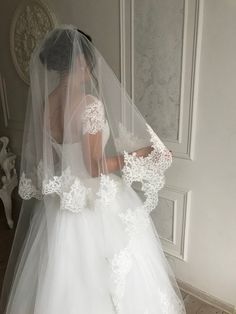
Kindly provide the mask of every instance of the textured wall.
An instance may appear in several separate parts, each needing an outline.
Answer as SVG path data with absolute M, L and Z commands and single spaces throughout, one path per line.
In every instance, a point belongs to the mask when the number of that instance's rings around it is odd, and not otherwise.
M 150 0 L 146 1 L 136 0 L 134 2 L 134 97 L 137 105 L 149 123 L 157 128 L 158 132 L 162 138 L 176 140 L 178 133 L 180 98 L 180 82 L 182 47 L 183 17 L 183 0 L 175 1 L 177 0 Z

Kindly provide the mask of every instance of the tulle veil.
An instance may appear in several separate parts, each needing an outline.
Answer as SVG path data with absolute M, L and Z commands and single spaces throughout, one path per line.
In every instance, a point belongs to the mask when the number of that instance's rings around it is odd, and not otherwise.
M 55 268 L 55 253 L 64 248 L 58 235 L 65 228 L 71 228 L 66 219 L 76 219 L 96 209 L 101 221 L 104 245 L 100 251 L 109 266 L 110 274 L 107 284 L 117 313 L 132 313 L 124 309 L 127 305 L 127 278 L 131 276 L 135 258 L 135 250 L 140 251 L 143 236 L 150 227 L 156 239 L 153 249 L 158 251 L 162 259 L 161 265 L 165 271 L 162 281 L 169 279 L 168 294 L 173 302 L 173 309 L 162 313 L 184 313 L 180 292 L 173 273 L 165 260 L 159 239 L 150 217 L 150 212 L 156 208 L 158 203 L 158 191 L 165 185 L 165 172 L 172 163 L 172 154 L 142 116 L 107 63 L 93 44 L 89 37 L 72 25 L 62 25 L 49 32 L 35 49 L 30 62 L 30 85 L 25 122 L 21 160 L 19 193 L 23 201 L 12 249 L 4 281 L 1 300 L 1 309 L 3 313 L 15 313 L 7 310 L 7 304 L 14 304 L 17 294 L 21 293 L 21 298 L 30 296 L 34 303 L 35 313 L 46 314 L 37 310 L 37 305 L 43 298 L 46 309 L 50 302 L 42 292 L 50 282 L 45 283 L 45 273 L 53 272 Z M 142 300 L 148 299 L 153 289 L 151 267 L 149 274 L 145 265 L 138 272 L 146 286 L 141 289 L 137 278 L 133 274 L 133 297 L 137 304 L 142 307 Z M 143 195 L 143 201 L 138 202 L 136 206 L 122 197 L 121 189 L 127 189 L 135 195 L 137 187 Z M 20 283 L 28 280 L 34 282 L 33 290 L 19 292 L 17 288 Z M 35 265 L 34 270 L 24 268 L 30 256 Z M 83 250 L 84 254 L 89 251 L 87 247 L 89 243 L 84 239 L 84 247 L 78 247 L 73 250 Z M 123 203 L 122 210 L 117 209 L 118 197 Z M 35 248 L 33 255 L 32 248 L 39 242 L 44 244 Z M 65 261 L 65 273 L 70 271 Z M 22 304 L 22 308 L 18 313 L 26 313 Z M 70 217 L 61 219 L 59 215 L 66 215 Z M 91 222 L 90 234 L 94 233 Z M 54 289 L 60 284 L 56 280 Z M 76 150 L 71 150 L 72 145 L 76 146 Z M 77 242 L 83 245 L 80 237 Z M 165 290 L 159 294 L 164 297 Z M 120 235 L 117 241 L 116 233 Z

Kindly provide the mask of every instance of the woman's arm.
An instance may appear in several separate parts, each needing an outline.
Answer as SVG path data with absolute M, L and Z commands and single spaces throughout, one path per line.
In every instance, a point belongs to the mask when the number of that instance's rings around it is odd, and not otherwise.
M 112 172 L 114 172 L 123 168 L 124 166 L 124 156 L 125 155 L 122 154 L 118 155 L 110 157 L 105 157 L 101 159 L 99 163 L 100 167 L 102 170 L 101 172 L 106 174 Z M 141 157 L 141 156 L 144 157 L 148 156 L 149 154 L 153 149 L 151 146 L 147 146 L 134 151 L 129 153 L 130 154 L 136 153 L 136 156 Z
M 83 157 L 85 165 L 87 169 L 87 170 L 92 177 L 95 177 L 99 175 L 99 161 L 101 160 L 102 156 L 102 132 L 100 131 L 94 134 L 85 133 L 82 137 L 82 143 Z
M 87 104 L 87 108 L 85 112 L 83 123 L 83 134 L 82 138 L 83 154 L 84 162 L 89 173 L 93 177 L 99 176 L 101 173 L 108 174 L 106 173 L 116 172 L 124 167 L 124 155 L 122 154 L 117 155 L 109 157 L 103 154 L 102 143 L 102 127 L 104 124 L 104 118 L 100 118 L 104 116 L 104 109 L 100 101 L 95 101 L 94 103 L 94 99 L 87 98 L 91 101 L 91 105 Z M 132 152 L 130 154 L 136 153 L 136 156 L 140 157 L 144 157 L 148 156 L 153 149 L 152 145 L 151 146 L 143 147 Z M 94 133 L 94 123 L 96 127 L 95 129 L 96 133 Z
M 103 156 L 102 151 L 102 132 L 100 131 L 95 134 L 89 134 L 87 133 L 83 135 L 83 151 L 84 161 L 87 169 L 89 173 L 92 177 L 97 177 L 102 173 L 106 174 L 114 172 L 123 168 L 124 164 L 124 155 L 122 154 L 109 157 Z M 134 151 L 134 152 L 130 153 L 131 154 L 135 152 L 137 156 L 140 157 L 142 156 L 145 157 L 154 149 L 150 146 L 147 146 Z

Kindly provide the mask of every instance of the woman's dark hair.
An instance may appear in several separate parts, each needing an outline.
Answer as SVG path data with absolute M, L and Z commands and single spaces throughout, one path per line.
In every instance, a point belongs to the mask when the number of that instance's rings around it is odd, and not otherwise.
M 52 34 L 46 39 L 43 47 L 39 54 L 39 57 L 42 64 L 46 66 L 48 70 L 52 70 L 57 71 L 61 73 L 70 71 L 71 63 L 71 59 L 73 51 L 73 39 L 75 35 L 74 30 L 82 34 L 81 45 L 81 51 L 77 53 L 83 53 L 84 57 L 92 75 L 94 76 L 93 73 L 96 63 L 95 55 L 91 44 L 92 40 L 90 36 L 79 29 L 72 30 L 68 29 L 57 29 L 59 30 L 54 30 Z
M 92 39 L 91 36 L 83 32 L 82 30 L 78 29 L 77 30 L 78 32 L 82 34 L 92 43 Z

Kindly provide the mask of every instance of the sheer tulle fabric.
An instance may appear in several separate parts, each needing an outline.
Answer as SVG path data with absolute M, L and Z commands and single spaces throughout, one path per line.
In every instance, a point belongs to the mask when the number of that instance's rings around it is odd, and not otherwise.
M 156 208 L 158 201 L 158 192 L 165 183 L 164 171 L 171 165 L 172 159 L 169 151 L 140 114 L 103 58 L 90 41 L 72 26 L 64 25 L 50 32 L 35 50 L 30 63 L 31 82 L 25 124 L 20 177 L 19 193 L 23 200 L 20 217 L 4 283 L 1 305 L 3 313 L 12 314 L 65 314 L 111 314 L 115 313 L 128 314 L 185 313 L 183 302 L 173 274 L 164 256 L 161 245 L 149 213 Z M 133 188 L 134 183 L 138 183 L 145 200 L 143 202 Z

